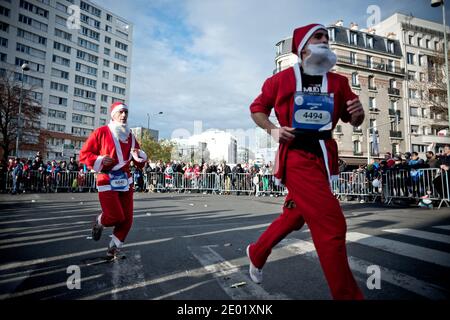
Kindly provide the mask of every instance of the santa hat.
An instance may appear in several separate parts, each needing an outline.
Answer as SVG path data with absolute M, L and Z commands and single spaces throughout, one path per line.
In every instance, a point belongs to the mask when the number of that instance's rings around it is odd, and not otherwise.
M 307 42 L 314 33 L 318 30 L 322 29 L 327 30 L 326 27 L 320 24 L 311 24 L 301 27 L 300 27 L 294 30 L 292 44 L 292 53 L 299 56 L 300 62 L 301 60 L 301 52 Z
M 124 109 L 128 110 L 128 107 L 124 104 L 121 102 L 114 102 L 110 107 L 110 112 L 111 118 L 117 112 Z

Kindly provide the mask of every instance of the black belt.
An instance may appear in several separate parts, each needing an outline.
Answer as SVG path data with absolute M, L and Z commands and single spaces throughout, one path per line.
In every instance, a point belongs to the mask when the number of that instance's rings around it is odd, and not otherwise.
M 302 140 L 308 139 L 321 140 L 328 140 L 332 139 L 332 131 L 329 130 L 325 131 L 306 131 L 294 130 L 294 135 L 298 138 Z
M 312 132 L 300 131 L 294 131 L 295 137 L 291 144 L 290 143 L 289 149 L 298 149 L 306 151 L 314 154 L 319 157 L 323 157 L 323 153 L 320 145 L 319 140 L 328 140 L 332 138 L 332 134 L 331 131 Z

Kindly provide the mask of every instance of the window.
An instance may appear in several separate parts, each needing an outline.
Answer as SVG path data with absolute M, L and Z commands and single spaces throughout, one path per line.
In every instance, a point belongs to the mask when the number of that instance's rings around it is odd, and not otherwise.
M 408 71 L 408 80 L 415 80 L 416 75 L 414 74 L 417 74 L 413 71 Z
M 129 46 L 119 41 L 115 41 L 115 47 L 125 51 L 127 51 L 128 47 Z
M 98 52 L 99 46 L 96 44 L 90 41 L 80 38 L 78 38 L 78 45 L 79 45 L 89 50 L 93 50 L 92 51 Z
M 73 103 L 73 109 L 75 110 L 87 112 L 91 113 L 95 113 L 95 105 L 93 104 L 83 102 L 74 100 Z
M 367 39 L 367 44 L 369 48 L 373 49 L 374 45 L 374 38 L 370 36 L 368 36 Z
M 415 125 L 411 125 L 411 134 L 418 134 L 419 130 L 419 126 Z
M 47 123 L 47 128 L 49 131 L 64 132 L 65 132 L 65 125 L 55 124 L 51 123 Z
M 66 21 L 67 23 L 66 19 L 57 15 L 55 17 L 55 23 L 60 25 L 66 27 Z
M 108 110 L 107 112 L 108 108 L 106 107 L 101 107 L 100 110 L 101 115 L 102 114 L 106 114 L 104 115 L 108 114 Z
M 96 94 L 95 92 L 82 89 L 75 87 L 74 90 L 74 95 L 80 97 L 87 98 L 85 99 L 95 100 Z
M 350 52 L 350 63 L 352 64 L 356 64 L 356 53 L 354 52 Z
M 422 82 L 426 82 L 425 74 L 421 72 L 419 72 L 419 80 Z
M 80 84 L 91 87 L 96 88 L 96 80 L 95 80 L 78 75 L 75 75 L 75 83 Z
M 68 13 L 68 7 L 65 5 L 59 2 L 56 2 L 56 9 L 64 13 Z
M 58 42 L 54 41 L 54 49 L 70 54 L 71 52 L 71 47 Z
M 41 16 L 45 18 L 48 18 L 49 11 L 45 10 L 42 8 L 32 4 L 24 0 L 20 0 L 20 7 L 33 13 Z
M 64 92 L 68 92 L 68 85 L 65 85 L 60 83 L 54 82 L 52 80 L 51 85 L 51 89 Z
M 101 97 L 101 101 L 104 102 L 108 102 L 108 96 L 107 95 L 103 95 L 102 93 Z
M 372 76 L 372 75 L 368 77 L 368 85 L 369 89 L 375 90 L 376 89 L 375 85 L 374 76 Z
M 47 40 L 47 38 L 43 37 L 38 35 L 19 28 L 17 30 L 17 35 L 18 37 L 26 39 L 30 41 L 41 45 L 46 46 Z
M 400 151 L 399 144 L 397 143 L 393 143 L 392 146 L 392 154 L 394 154 L 394 155 L 399 153 Z
M 353 32 L 350 32 L 350 44 L 355 45 L 357 45 L 358 41 L 358 37 L 357 33 Z
M 49 98 L 49 103 L 61 106 L 67 106 L 67 98 L 64 98 L 56 96 L 50 95 Z
M 73 123 L 77 123 L 82 124 L 89 125 L 93 126 L 94 124 L 94 118 L 92 117 L 87 116 L 79 114 L 74 113 L 73 115 L 72 113 L 72 121 Z
M 115 58 L 121 60 L 125 62 L 127 62 L 127 56 L 125 55 L 123 55 L 117 52 L 115 52 Z
M 329 37 L 330 41 L 335 41 L 335 38 L 336 32 L 335 28 L 330 28 L 332 29 L 328 29 L 329 33 Z
M 376 107 L 376 101 L 375 97 L 369 97 L 369 110 L 374 110 L 378 109 Z
M 0 46 L 7 48 L 8 46 L 8 40 L 6 38 L 0 37 Z
M 420 108 L 414 107 L 410 107 L 410 116 L 413 117 L 418 117 L 420 116 L 419 109 Z
M 107 21 L 112 22 L 112 15 L 108 14 L 106 15 Z
M 108 67 L 110 66 L 110 61 L 105 59 L 103 61 L 103 66 Z
M 395 68 L 395 62 L 393 60 L 389 59 L 388 58 L 388 62 L 387 71 L 394 72 Z
M 352 73 L 352 86 L 356 86 L 358 87 L 360 86 L 359 81 L 359 77 L 357 73 L 355 72 L 356 73 Z
M 97 76 L 97 68 L 91 67 L 77 62 L 76 65 L 76 70 L 87 74 Z
M 83 35 L 91 38 L 95 40 L 99 41 L 100 37 L 100 33 L 97 32 L 83 26 L 81 26 L 80 30 L 79 28 L 79 33 Z
M 425 47 L 428 49 L 430 49 L 430 41 L 431 40 L 427 39 L 425 41 Z
M 126 73 L 126 69 L 127 69 L 126 67 L 116 63 L 114 63 L 114 70 L 120 71 L 121 72 Z
M 66 40 L 70 41 L 72 40 L 72 36 L 71 34 L 56 28 L 55 29 L 55 36 L 62 38 Z
M 416 99 L 417 97 L 417 91 L 418 90 L 414 89 L 409 88 L 408 91 L 408 98 L 412 99 Z
M 104 50 L 104 54 L 109 56 L 110 54 L 110 49 L 105 47 Z
M 102 72 L 102 77 L 106 79 L 109 79 L 109 72 L 105 71 Z
M 70 60 L 56 55 L 53 55 L 52 61 L 55 63 L 68 67 L 70 67 Z
M 387 44 L 388 53 L 394 53 L 395 49 L 394 51 L 394 41 L 390 40 L 389 41 L 388 39 Z
M 80 2 L 80 9 L 87 12 L 92 14 L 98 17 L 102 16 L 101 15 L 101 10 L 93 6 L 88 4 L 88 3 L 81 1 Z
M 410 35 L 408 37 L 408 42 L 411 46 L 413 42 L 413 37 L 414 36 Z
M 125 84 L 126 84 L 126 78 L 121 76 L 115 75 L 114 73 L 113 78 L 113 80 L 120 83 Z
M 81 50 L 77 50 L 77 58 L 96 64 L 98 64 L 98 57 L 96 56 Z
M 31 86 L 35 86 L 40 88 L 43 87 L 43 79 L 31 76 L 26 74 L 22 75 L 22 73 L 20 73 L 16 72 L 14 75 L 15 80 L 17 81 L 21 81 L 23 75 L 23 81 Z
M 111 44 L 111 38 L 107 36 L 105 36 L 105 43 L 110 44 Z
M 6 32 L 10 31 L 9 30 L 9 24 L 8 24 L 4 22 L 0 21 L 0 30 Z
M 420 46 L 418 47 L 422 46 L 422 38 L 418 37 L 417 40 L 417 46 Z
M 48 109 L 48 117 L 61 119 L 65 120 L 66 118 L 66 112 L 52 109 Z
M 69 72 L 63 71 L 58 69 L 52 68 L 51 73 L 51 75 L 57 77 L 62 78 L 68 80 L 69 78 Z
M 112 32 L 112 27 L 108 25 L 105 25 L 105 31 L 110 32 Z
M 408 51 L 407 56 L 407 63 L 410 64 L 414 64 L 414 55 L 413 53 L 409 53 Z
M 16 43 L 16 51 L 22 52 L 41 59 L 45 59 L 46 52 L 41 50 L 36 49 L 22 44 L 20 43 Z
M 123 95 L 125 95 L 125 90 L 126 89 L 115 86 L 113 86 L 112 91 L 112 92 L 117 93 Z
M 397 101 L 395 100 L 390 100 L 390 109 L 393 110 L 397 110 Z
M 7 54 L 3 53 L 0 52 L 0 61 L 2 62 L 6 62 L 7 58 Z
M 85 136 L 85 137 L 89 136 L 92 132 L 93 131 L 92 129 L 88 129 L 77 127 L 72 127 L 72 134 L 74 135 L 81 136 Z
M 81 13 L 80 16 L 80 21 L 81 21 L 89 25 L 98 29 L 100 29 L 100 21 L 97 20 L 90 17 L 86 15 Z
M 10 16 L 10 9 L 6 8 L 2 6 L 0 6 L 0 15 L 2 15 L 8 17 Z
M 357 140 L 353 141 L 353 150 L 354 154 L 360 154 L 361 152 L 361 142 Z
M 36 20 L 21 14 L 19 14 L 19 22 L 29 25 L 37 29 L 42 31 L 47 32 L 48 28 L 48 25 L 44 23 L 42 23 Z
M 108 84 L 106 83 L 102 83 L 102 90 L 106 90 L 107 92 L 108 88 Z
M 389 80 L 390 88 L 396 88 L 396 83 L 397 83 L 395 79 L 391 79 Z
M 374 68 L 373 57 L 368 55 L 367 58 L 367 67 L 372 68 Z
M 427 147 L 426 145 L 422 145 L 412 144 L 412 151 L 414 152 L 423 153 L 427 151 Z

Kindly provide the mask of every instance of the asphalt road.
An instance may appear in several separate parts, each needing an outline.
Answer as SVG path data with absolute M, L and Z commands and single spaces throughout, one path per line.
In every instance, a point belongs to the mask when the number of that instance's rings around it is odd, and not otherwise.
M 90 229 L 95 216 L 101 210 L 95 193 L 52 194 L 0 195 L 0 299 L 106 299 L 220 300 L 331 299 L 330 294 L 307 228 L 292 233 L 274 249 L 264 269 L 264 282 L 260 285 L 252 283 L 247 274 L 248 261 L 244 252 L 247 244 L 257 239 L 271 221 L 279 215 L 283 198 L 189 194 L 135 194 L 134 223 L 124 249 L 125 258 L 109 262 L 104 259 L 111 229 L 105 230 L 102 239 L 96 243 L 90 239 Z M 379 205 L 342 203 L 348 226 L 347 243 L 350 264 L 355 276 L 367 299 L 450 299 L 450 208 L 435 210 L 416 208 L 384 207 Z M 81 280 L 77 288 L 77 275 Z

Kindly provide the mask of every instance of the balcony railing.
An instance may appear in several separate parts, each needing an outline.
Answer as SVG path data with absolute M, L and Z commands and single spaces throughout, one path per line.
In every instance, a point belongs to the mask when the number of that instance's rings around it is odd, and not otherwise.
M 400 90 L 397 88 L 388 88 L 388 94 L 392 95 L 396 95 L 399 96 L 400 94 Z
M 353 128 L 353 133 L 362 133 L 362 129 L 357 128 Z
M 400 131 L 396 131 L 390 130 L 390 137 L 393 138 L 402 138 L 402 132 Z
M 388 108 L 389 115 L 392 116 L 398 115 L 399 117 L 401 114 L 401 110 L 389 109 Z
M 379 70 L 381 71 L 395 73 L 403 75 L 405 74 L 405 69 L 391 66 L 385 63 L 369 63 L 365 60 L 354 59 L 349 56 L 344 56 L 338 55 L 337 58 L 337 63 L 345 64 L 375 70 Z

